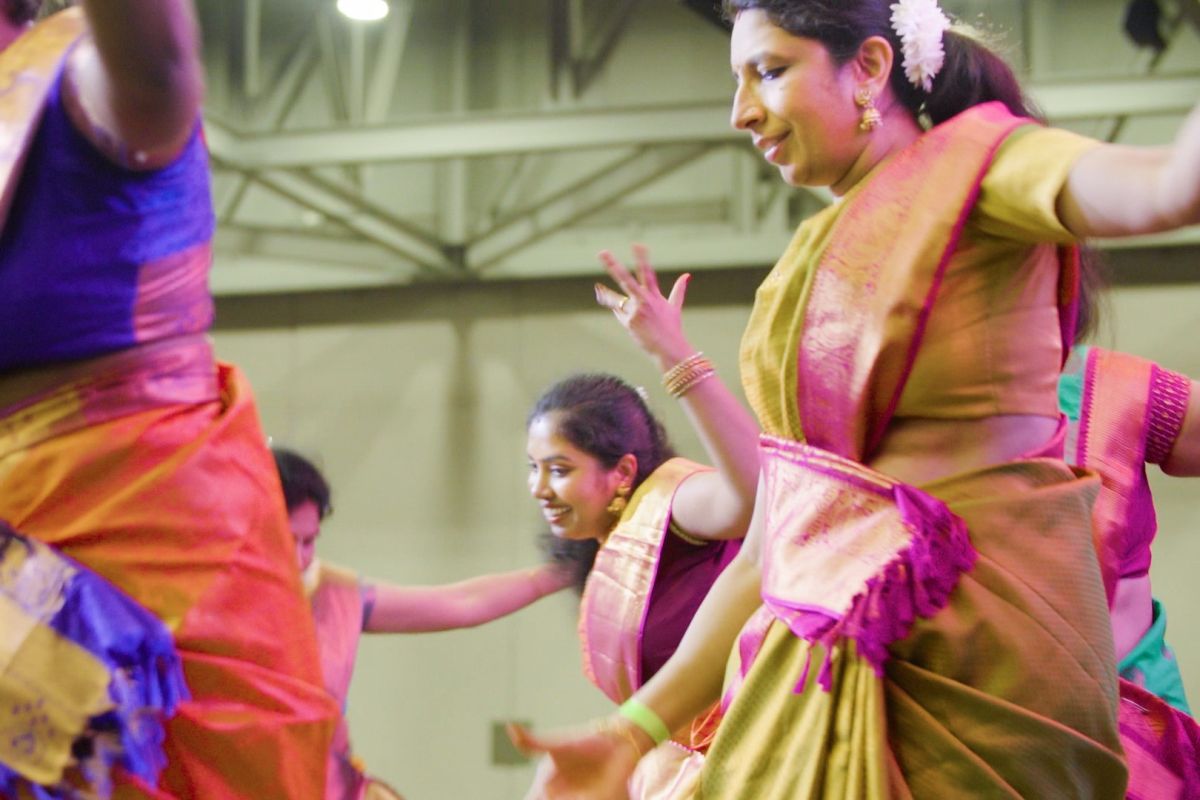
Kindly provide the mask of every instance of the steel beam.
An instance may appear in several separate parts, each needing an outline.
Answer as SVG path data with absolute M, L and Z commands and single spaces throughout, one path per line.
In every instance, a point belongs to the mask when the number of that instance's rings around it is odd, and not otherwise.
M 393 5 L 378 49 L 367 96 L 365 118 L 368 123 L 377 124 L 386 120 L 400 74 L 400 68 L 408 39 L 414 4 L 413 0 L 398 0 Z
M 728 107 L 724 102 L 666 107 L 512 115 L 470 115 L 401 125 L 361 128 L 342 128 L 266 134 L 240 134 L 224 138 L 212 148 L 215 156 L 240 169 L 289 168 L 377 162 L 466 158 L 597 148 L 742 140 L 746 137 L 728 126 Z M 1186 113 L 1200 97 L 1200 75 L 1034 85 L 1030 93 L 1053 121 L 1110 117 L 1114 115 Z
M 390 221 L 372 213 L 361 204 L 305 176 L 285 171 L 268 171 L 253 174 L 252 179 L 269 189 L 304 206 L 318 211 L 328 219 L 354 232 L 412 262 L 429 274 L 438 274 L 452 268 L 442 249 L 430 244 L 428 240 Z
M 486 269 L 505 257 L 568 226 L 573 222 L 618 201 L 630 192 L 696 160 L 708 149 L 705 145 L 679 145 L 674 147 L 648 149 L 585 179 L 539 202 L 537 206 L 500 223 L 471 243 L 467 250 L 467 264 L 474 271 Z

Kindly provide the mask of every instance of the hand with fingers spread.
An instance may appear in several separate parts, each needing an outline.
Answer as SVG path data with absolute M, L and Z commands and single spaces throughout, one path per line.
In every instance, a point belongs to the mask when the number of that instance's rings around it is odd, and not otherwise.
M 604 720 L 590 727 L 563 734 L 537 735 L 516 724 L 508 725 L 508 733 L 515 746 L 524 753 L 545 753 L 526 800 L 627 800 L 629 796 L 629 781 L 641 756 L 654 744 L 627 721 L 619 719 Z
M 691 274 L 684 274 L 675 281 L 669 296 L 664 296 L 659 287 L 657 275 L 649 263 L 648 250 L 644 245 L 634 245 L 634 255 L 637 263 L 636 276 L 609 251 L 600 252 L 600 258 L 609 274 L 621 291 L 616 291 L 598 282 L 595 287 L 598 304 L 610 309 L 642 349 L 659 363 L 664 370 L 680 362 L 694 352 L 683 331 L 681 313 L 687 288 L 691 278 Z

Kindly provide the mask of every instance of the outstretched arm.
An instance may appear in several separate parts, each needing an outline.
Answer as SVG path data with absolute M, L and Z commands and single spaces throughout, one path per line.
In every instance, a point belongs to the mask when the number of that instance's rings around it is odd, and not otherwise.
M 759 431 L 756 421 L 716 374 L 695 385 L 679 399 L 717 471 L 693 475 L 680 486 L 673 503 L 673 521 L 689 535 L 706 539 L 740 538 L 745 533 L 752 511 L 759 467 L 757 446 Z M 600 254 L 607 270 L 624 295 L 597 283 L 597 302 L 613 311 L 614 315 L 664 373 L 696 352 L 682 331 L 682 308 L 691 275 L 684 274 L 676 281 L 668 297 L 663 296 L 645 247 L 634 245 L 638 276 L 632 274 L 608 251 Z
M 195 13 L 191 0 L 83 0 L 91 35 L 71 55 L 66 66 L 67 108 L 76 127 L 109 158 L 131 168 L 150 168 L 168 163 L 183 149 L 197 123 L 204 88 Z
M 1156 148 L 1109 145 L 1098 147 L 1083 154 L 1072 169 L 1067 182 L 1059 197 L 1059 215 L 1066 227 L 1078 237 L 1116 237 L 1160 232 L 1200 223 L 1200 109 L 1199 105 L 1184 122 L 1172 147 Z
M 440 631 L 471 627 L 495 620 L 519 610 L 541 598 L 567 587 L 572 581 L 570 574 L 553 563 L 536 567 L 480 576 L 456 583 L 436 586 L 405 586 L 377 583 L 368 583 L 368 591 L 373 594 L 373 604 L 363 626 L 366 632 L 410 633 Z

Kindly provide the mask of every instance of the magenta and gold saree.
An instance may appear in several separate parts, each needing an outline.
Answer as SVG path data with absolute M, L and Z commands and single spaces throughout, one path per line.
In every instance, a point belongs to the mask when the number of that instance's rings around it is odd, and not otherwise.
M 743 381 L 764 428 L 765 534 L 763 549 L 763 608 L 748 622 L 730 662 L 725 715 L 691 797 L 750 799 L 929 797 L 1123 797 L 1126 776 L 1117 735 L 1115 672 L 1104 598 L 1088 526 L 1097 480 L 1076 474 L 1061 461 L 1061 438 L 1022 460 L 954 476 L 923 487 L 907 486 L 867 467 L 894 416 L 953 416 L 913 405 L 912 397 L 930 396 L 930 375 L 951 385 L 966 364 L 953 363 L 953 342 L 926 336 L 935 316 L 939 333 L 978 304 L 988 338 L 1021 322 L 1042 349 L 1059 356 L 1072 324 L 1075 287 L 1074 250 L 1049 246 L 1012 247 L 964 235 L 983 181 L 1001 145 L 1023 123 L 998 106 L 986 104 L 938 127 L 886 162 L 842 201 L 803 226 L 762 288 L 743 345 Z M 971 274 L 1004 268 L 1020 288 L 1001 297 L 1011 313 L 966 291 Z M 1059 362 L 1049 366 L 1047 398 L 1022 383 L 1011 389 L 1050 409 Z M 938 361 L 916 364 L 929 343 Z
M 1188 379 L 1143 358 L 1099 348 L 1077 348 L 1081 369 L 1072 372 L 1080 387 L 1076 403 L 1072 391 L 1060 392 L 1071 423 L 1067 439 L 1066 456 L 1069 462 L 1096 471 L 1103 482 L 1093 512 L 1095 544 L 1110 606 L 1118 579 L 1145 577 L 1150 567 L 1152 543 L 1157 532 L 1157 521 L 1145 464 L 1165 462 L 1182 427 L 1191 387 Z M 1165 620 L 1158 617 L 1119 663 L 1121 704 L 1118 722 L 1130 772 L 1129 793 L 1130 798 L 1188 798 L 1200 795 L 1200 727 L 1190 714 L 1178 666 L 1164 639 Z

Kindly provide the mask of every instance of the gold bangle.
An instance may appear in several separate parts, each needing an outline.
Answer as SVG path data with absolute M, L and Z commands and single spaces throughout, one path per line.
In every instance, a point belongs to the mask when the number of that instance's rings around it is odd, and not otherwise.
M 670 396 L 677 398 L 681 397 L 696 385 L 715 374 L 715 369 L 711 361 L 704 357 L 703 352 L 697 352 L 674 366 L 663 376 L 663 386 Z
M 680 398 L 693 388 L 700 383 L 716 374 L 714 369 L 710 368 L 705 370 L 689 375 L 687 379 L 680 382 L 677 386 L 669 387 L 667 392 L 673 397 Z
M 715 370 L 710 363 L 706 362 L 681 375 L 673 382 L 665 387 L 669 395 L 675 398 L 680 398 L 697 385 L 716 374 Z
M 698 351 L 679 362 L 666 371 L 662 377 L 662 381 L 665 386 L 674 381 L 682 374 L 701 362 L 708 362 L 702 351 Z

